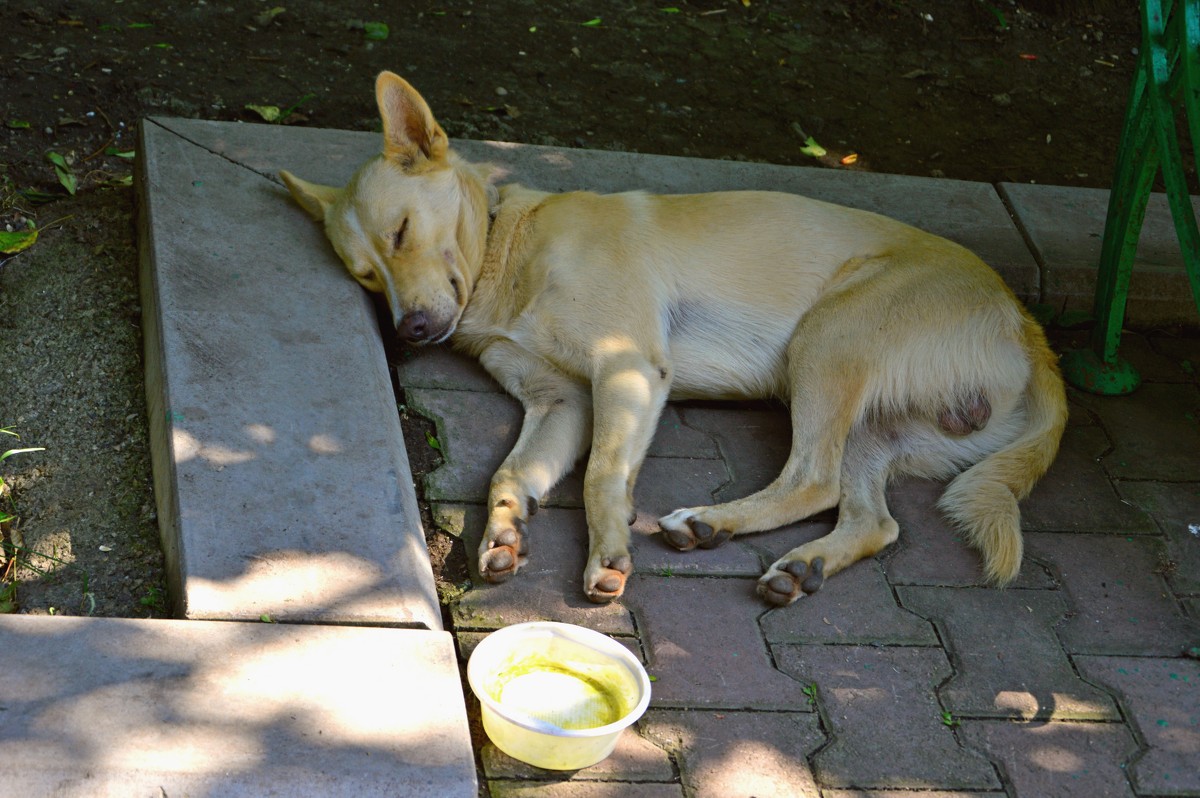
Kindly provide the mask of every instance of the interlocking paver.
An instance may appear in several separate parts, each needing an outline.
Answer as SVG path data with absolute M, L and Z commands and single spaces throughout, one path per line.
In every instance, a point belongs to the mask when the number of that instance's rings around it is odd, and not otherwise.
M 616 747 L 609 757 L 590 767 L 571 772 L 569 779 L 583 781 L 656 782 L 671 782 L 676 780 L 675 768 L 667 752 L 639 733 L 635 726 L 625 730 L 618 739 Z M 480 756 L 488 779 L 556 780 L 565 776 L 562 772 L 544 770 L 513 759 L 489 742 L 484 745 Z M 644 720 L 639 724 L 645 726 Z
M 400 388 L 404 390 L 417 388 L 476 391 L 496 393 L 503 393 L 501 386 L 490 376 L 477 359 L 458 353 L 448 346 L 404 347 L 393 360 Z
M 821 798 L 996 798 L 1005 794 L 999 791 L 993 792 L 988 792 L 953 790 L 921 790 L 917 791 L 909 790 L 821 790 Z
M 683 788 L 676 784 L 564 781 L 548 783 L 535 783 L 497 780 L 488 782 L 491 798 L 684 798 Z
M 968 586 L 984 584 L 980 556 L 949 523 L 935 505 L 944 488 L 941 483 L 931 480 L 909 478 L 898 481 L 887 490 L 889 508 L 900 526 L 900 538 L 896 546 L 882 554 L 888 579 L 893 584 Z M 1053 583 L 1046 571 L 1027 556 L 1013 585 L 1017 587 L 1050 587 Z
M 1159 373 L 1152 374 L 1142 371 L 1143 377 L 1156 377 L 1162 379 L 1174 379 L 1179 374 L 1184 381 L 1196 382 L 1200 381 L 1200 339 L 1193 337 L 1181 337 L 1177 338 L 1161 336 L 1155 338 L 1150 344 L 1155 352 L 1159 353 L 1171 363 L 1173 368 L 1169 376 L 1165 377 Z M 1142 370 L 1142 363 L 1133 360 L 1135 366 Z M 1125 334 L 1122 338 L 1122 354 L 1124 357 L 1124 348 Z
M 819 794 L 807 758 L 826 741 L 814 713 L 651 710 L 643 721 L 647 736 L 674 754 L 679 764 L 682 783 L 691 798 L 797 798 Z
M 429 501 L 482 503 L 486 501 L 492 476 L 513 447 L 520 432 L 523 414 L 519 403 L 507 395 L 483 392 L 431 389 L 411 389 L 407 393 L 409 407 L 435 422 L 439 444 L 445 460 L 441 466 L 426 476 L 425 496 Z M 545 499 L 545 503 L 565 503 L 580 507 L 582 494 L 580 480 L 567 478 Z
M 687 405 L 680 408 L 681 417 L 688 426 L 711 435 L 718 443 L 729 470 L 731 479 L 719 492 L 716 498 L 723 502 L 743 497 L 766 486 L 779 474 L 791 448 L 791 431 L 787 411 L 783 408 L 763 403 L 741 408 L 699 405 Z
M 1200 625 L 1184 616 L 1161 574 L 1164 550 L 1162 541 L 1156 538 L 1097 535 L 1036 533 L 1026 536 L 1027 548 L 1037 556 L 1053 563 L 1067 593 L 1072 614 L 1057 630 L 1066 650 L 1072 653 L 1154 655 L 1172 655 L 1178 652 L 1186 640 L 1200 637 Z
M 881 564 L 876 559 L 867 559 L 853 565 L 825 582 L 819 591 L 800 600 L 791 606 L 772 610 L 765 615 L 760 624 L 769 643 L 839 643 L 928 645 L 937 646 L 938 641 L 930 623 L 897 605 Z
M 619 603 L 598 606 L 588 601 L 582 589 L 582 575 L 587 557 L 587 530 L 583 510 L 544 508 L 533 518 L 527 529 L 529 536 L 529 560 L 515 576 L 503 584 L 489 585 L 478 576 L 476 554 L 486 518 L 484 508 L 477 506 L 451 508 L 462 521 L 462 535 L 475 587 L 461 596 L 451 607 L 456 630 L 490 630 L 525 621 L 548 620 L 579 624 L 613 635 L 631 635 L 634 630 L 628 611 Z
M 1057 457 L 1049 470 L 1037 483 L 1028 497 L 1021 503 L 1022 527 L 1027 531 L 1113 532 L 1123 534 L 1153 534 L 1158 531 L 1152 520 L 1140 509 L 1122 501 L 1106 477 L 1103 464 L 1111 443 L 1103 430 L 1097 426 L 1070 424 L 1064 434 Z
M 1104 397 L 1075 393 L 1076 400 L 1096 415 L 1112 440 L 1113 450 L 1103 458 L 1102 463 L 1109 474 L 1117 478 L 1171 481 L 1200 481 L 1200 457 L 1195 456 L 1200 449 L 1200 389 L 1196 385 L 1147 383 L 1128 396 Z
M 646 653 L 648 671 L 655 676 L 652 699 L 652 707 L 704 707 L 810 711 L 809 701 L 801 684 L 776 671 L 758 628 L 758 618 L 767 610 L 754 593 L 754 580 L 701 577 L 666 577 L 635 574 L 629 581 L 623 603 L 632 608 Z
M 815 682 L 823 716 L 832 734 L 832 742 L 813 756 L 817 779 L 823 787 L 889 788 L 994 789 L 1001 785 L 989 761 L 960 747 L 952 730 L 944 724 L 934 691 L 953 672 L 943 651 L 939 648 L 838 646 L 779 646 L 774 649 L 780 669 L 806 684 Z
M 1166 556 L 1170 563 L 1163 573 L 1173 590 L 1181 594 L 1200 594 L 1200 483 L 1121 482 L 1117 488 L 1127 500 L 1144 509 L 1157 520 L 1167 537 Z
M 1130 798 L 1134 795 L 1126 775 L 1125 762 L 1138 748 L 1127 727 L 1119 723 L 1091 723 L 983 721 L 963 721 L 958 733 L 965 745 L 975 748 L 1001 764 L 1003 771 L 1019 796 L 1053 796 L 1057 798 Z
M 1117 719 L 1117 710 L 1107 695 L 1077 677 L 1053 630 L 1067 610 L 1061 597 L 1051 591 L 966 589 L 927 587 L 902 587 L 897 589 L 903 605 L 936 622 L 955 665 L 955 675 L 937 691 L 944 706 L 957 716 L 1022 718 L 1093 719 Z
M 1095 682 L 1114 689 L 1120 696 L 1122 706 L 1135 725 L 1147 747 L 1129 763 L 1137 793 L 1168 796 L 1200 795 L 1200 769 L 1197 765 L 1200 754 L 1200 662 L 1195 660 L 1089 656 L 1076 656 L 1075 661 L 1082 675 Z

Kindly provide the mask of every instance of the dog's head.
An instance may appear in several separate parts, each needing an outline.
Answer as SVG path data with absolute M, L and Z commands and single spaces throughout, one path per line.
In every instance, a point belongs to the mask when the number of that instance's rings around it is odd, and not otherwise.
M 412 86 L 392 72 L 383 72 L 376 81 L 376 96 L 383 125 L 384 151 L 361 166 L 343 189 L 309 183 L 285 171 L 279 173 L 294 198 L 315 220 L 323 222 L 329 239 L 350 273 L 366 289 L 386 295 L 398 335 L 413 343 L 439 343 L 451 337 L 465 308 L 473 280 L 472 261 L 479 259 L 478 243 L 469 237 L 472 229 L 486 228 L 487 203 L 482 184 L 468 182 L 452 161 L 446 134 L 434 119 L 426 102 Z

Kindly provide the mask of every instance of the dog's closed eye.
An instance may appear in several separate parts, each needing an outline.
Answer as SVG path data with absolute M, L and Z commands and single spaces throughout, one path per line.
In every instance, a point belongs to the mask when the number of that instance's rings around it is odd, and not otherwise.
M 393 235 L 393 250 L 399 250 L 402 246 L 409 221 L 407 217 L 405 217 L 400 226 Z

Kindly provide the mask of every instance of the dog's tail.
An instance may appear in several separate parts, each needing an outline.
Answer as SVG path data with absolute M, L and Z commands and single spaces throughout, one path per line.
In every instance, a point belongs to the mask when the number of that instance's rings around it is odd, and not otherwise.
M 969 542 L 982 552 L 986 579 L 1001 586 L 1013 581 L 1020 569 L 1023 547 L 1017 502 L 1027 496 L 1035 483 L 1048 469 L 1056 454 L 1067 419 L 1066 397 L 1055 354 L 1051 351 L 1041 327 L 1023 311 L 1025 347 L 1032 369 L 1025 390 L 1026 427 L 1015 440 L 963 472 L 949 484 L 937 506 L 965 533 Z

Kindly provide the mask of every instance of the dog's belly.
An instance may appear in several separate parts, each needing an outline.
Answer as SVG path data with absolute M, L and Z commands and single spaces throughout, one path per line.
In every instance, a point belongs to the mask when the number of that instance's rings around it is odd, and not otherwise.
M 671 398 L 722 399 L 761 398 L 786 395 L 786 351 L 791 329 L 763 322 L 735 324 L 719 321 L 716 315 L 700 320 L 694 319 L 673 325 L 669 337 L 669 349 L 674 371 L 671 390 Z

